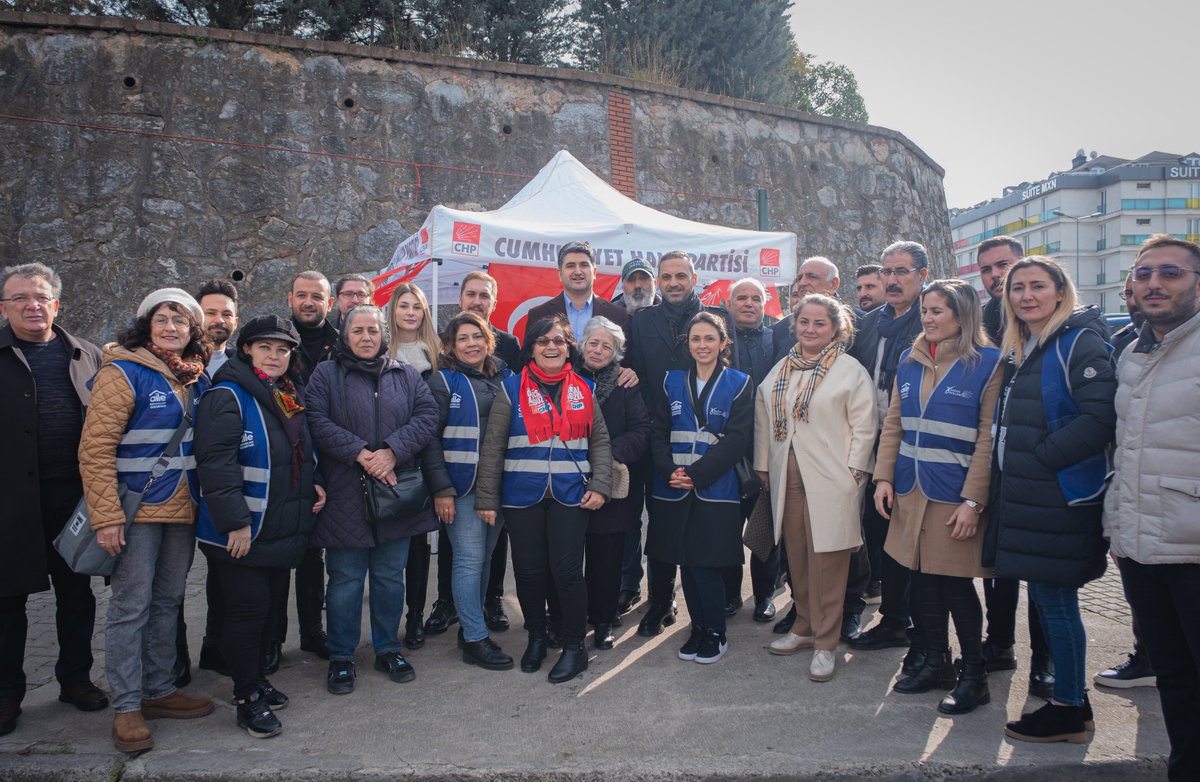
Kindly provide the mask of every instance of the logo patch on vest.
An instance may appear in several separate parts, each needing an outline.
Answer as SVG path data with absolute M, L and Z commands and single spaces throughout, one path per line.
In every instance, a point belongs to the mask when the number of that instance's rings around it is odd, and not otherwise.
M 149 408 L 152 409 L 162 409 L 166 407 L 168 394 L 160 390 L 153 390 L 148 394 Z
M 710 407 L 707 413 L 709 418 L 715 417 L 726 418 L 728 417 L 728 412 L 714 407 Z
M 901 399 L 907 399 L 909 394 L 911 385 L 909 382 L 905 382 L 904 384 L 900 386 L 899 391 Z
M 571 385 L 568 390 L 567 401 L 573 411 L 583 410 L 585 406 L 582 390 L 577 386 Z
M 456 392 L 451 395 L 449 406 L 450 409 L 460 409 L 462 404 L 462 398 L 460 394 Z
M 964 389 L 959 389 L 953 386 L 949 386 L 944 390 L 946 395 L 969 400 L 975 398 L 975 392 Z
M 670 411 L 672 416 L 677 416 L 682 414 L 682 402 L 677 400 L 671 402 Z
M 246 449 L 253 448 L 255 444 L 253 432 L 249 430 L 244 430 L 241 438 L 240 449 Z

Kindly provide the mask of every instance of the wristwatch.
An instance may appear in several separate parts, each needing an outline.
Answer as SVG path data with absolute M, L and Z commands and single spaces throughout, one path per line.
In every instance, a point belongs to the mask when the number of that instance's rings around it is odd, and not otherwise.
M 984 505 L 973 500 L 967 499 L 969 500 L 965 500 L 965 504 L 978 515 L 982 515 L 985 509 Z

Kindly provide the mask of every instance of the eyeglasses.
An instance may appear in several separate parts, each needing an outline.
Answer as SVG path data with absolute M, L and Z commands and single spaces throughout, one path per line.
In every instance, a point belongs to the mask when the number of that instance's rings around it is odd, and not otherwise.
M 186 330 L 190 328 L 190 321 L 185 317 L 179 316 L 169 317 L 161 315 L 156 315 L 151 319 L 151 323 L 157 327 L 164 327 L 169 324 L 173 324 L 177 328 L 181 330 Z
M 901 278 L 906 277 L 914 272 L 914 269 L 901 267 L 902 268 L 883 268 L 879 273 L 885 279 L 894 276 Z
M 339 296 L 354 300 L 365 300 L 369 299 L 371 294 L 367 292 L 347 291 L 343 291 Z
M 47 307 L 52 302 L 56 300 L 55 298 L 43 295 L 32 296 L 32 297 L 21 294 L 6 298 L 0 298 L 0 302 L 7 302 L 19 307 L 34 303 L 43 307 Z
M 1134 267 L 1133 272 L 1134 279 L 1138 281 L 1149 281 L 1156 271 L 1162 280 L 1175 280 L 1182 276 L 1183 272 L 1189 272 L 1195 274 L 1200 275 L 1200 271 L 1198 271 L 1172 264 L 1165 264 L 1159 267 L 1139 266 Z
M 552 344 L 557 347 L 561 347 L 567 344 L 567 339 L 561 336 L 550 337 L 546 336 L 540 336 L 535 339 L 535 344 L 540 347 L 545 347 Z

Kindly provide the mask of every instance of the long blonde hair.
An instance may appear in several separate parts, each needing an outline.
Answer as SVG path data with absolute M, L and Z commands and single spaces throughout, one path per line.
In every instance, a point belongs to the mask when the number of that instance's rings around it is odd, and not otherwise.
M 414 283 L 402 283 L 394 289 L 387 305 L 387 326 L 391 334 L 389 355 L 397 359 L 400 345 L 399 332 L 395 322 L 395 306 L 399 297 L 405 294 L 413 294 L 418 300 L 424 314 L 421 325 L 418 330 L 417 339 L 424 349 L 431 364 L 436 366 L 441 346 L 441 341 L 436 331 L 428 302 L 421 288 Z
M 1027 256 L 1011 266 L 1006 274 L 1004 299 L 1005 327 L 1001 348 L 1004 355 L 1012 354 L 1019 365 L 1025 358 L 1026 344 L 1032 336 L 1029 328 L 1017 315 L 1011 301 L 1011 286 L 1016 272 L 1031 267 L 1043 269 L 1055 284 L 1056 292 L 1063 296 L 1055 311 L 1038 336 L 1036 346 L 1055 333 L 1072 314 L 1077 306 L 1077 294 L 1074 284 L 1061 265 L 1053 259 L 1045 256 Z
M 978 296 L 972 284 L 960 279 L 939 279 L 929 284 L 920 294 L 920 302 L 923 306 L 924 298 L 932 292 L 940 295 L 960 324 L 960 333 L 956 340 L 956 352 L 964 364 L 971 365 L 980 359 L 979 348 L 989 344 L 982 327 L 981 309 Z M 914 351 L 908 355 L 910 361 L 918 344 L 926 345 L 928 341 L 923 331 L 914 341 Z

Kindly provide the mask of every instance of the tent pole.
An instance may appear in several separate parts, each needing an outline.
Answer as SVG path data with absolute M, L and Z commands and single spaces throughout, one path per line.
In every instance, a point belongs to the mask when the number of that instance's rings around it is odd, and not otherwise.
M 432 280 L 431 314 L 435 331 L 440 334 L 440 325 L 438 321 L 439 305 L 439 271 L 443 261 L 439 258 L 432 258 L 433 265 Z

